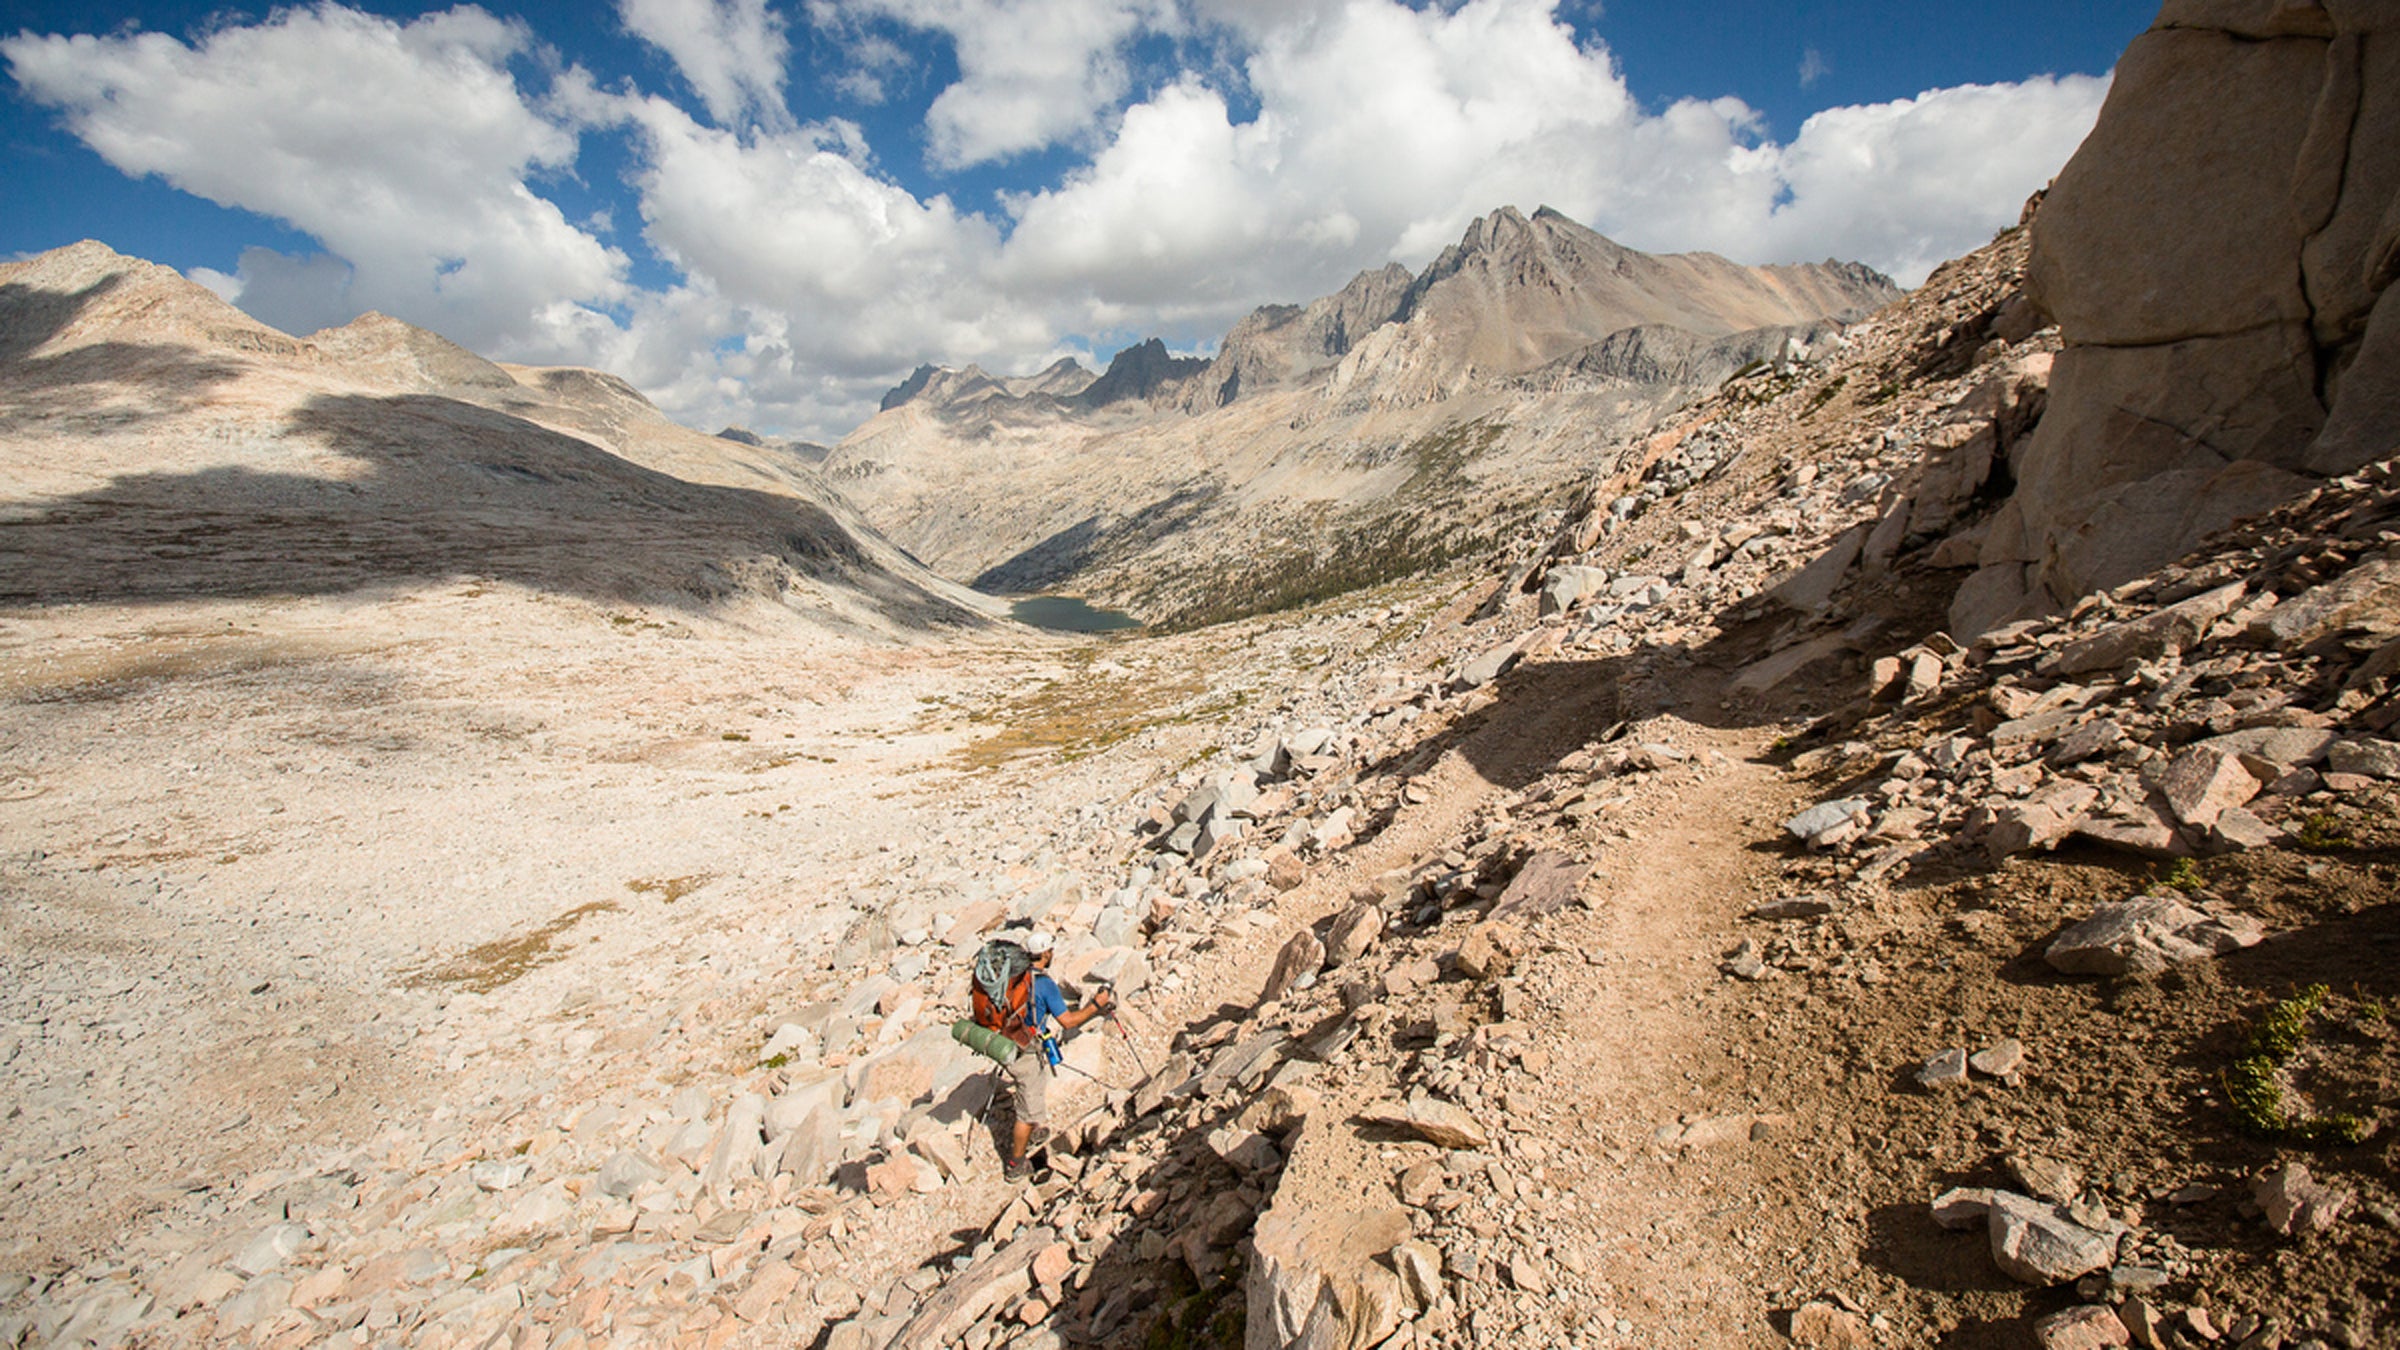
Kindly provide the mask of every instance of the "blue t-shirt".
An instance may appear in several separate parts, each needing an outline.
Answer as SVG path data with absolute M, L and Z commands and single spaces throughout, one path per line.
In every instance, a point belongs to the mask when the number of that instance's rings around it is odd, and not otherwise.
M 1069 1009 L 1055 982 L 1048 975 L 1036 972 L 1034 976 L 1031 998 L 1032 1019 L 1036 1027 L 1044 1027 L 1064 1015 Z

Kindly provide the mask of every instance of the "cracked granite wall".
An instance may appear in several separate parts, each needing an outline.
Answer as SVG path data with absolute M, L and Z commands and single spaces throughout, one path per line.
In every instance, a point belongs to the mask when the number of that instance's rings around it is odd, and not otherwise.
M 2400 264 L 2400 8 L 2386 0 L 2169 0 L 2153 27 L 2128 47 L 2094 131 L 2056 180 L 2034 223 L 2028 291 L 2067 343 L 2055 366 L 2046 416 L 2014 467 L 2018 487 L 1988 528 L 1978 562 L 1952 608 L 1953 631 L 1966 635 L 2055 608 L 2179 556 L 2209 532 L 2305 492 L 2316 482 L 2400 451 L 2400 302 L 2390 299 Z

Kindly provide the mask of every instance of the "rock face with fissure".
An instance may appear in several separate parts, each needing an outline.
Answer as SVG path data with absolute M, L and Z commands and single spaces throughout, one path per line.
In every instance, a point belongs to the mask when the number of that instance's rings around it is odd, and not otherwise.
M 1277 1350 L 1300 1343 L 1331 1346 L 1373 1345 L 1391 1332 L 1399 1321 L 1397 1299 L 1380 1296 L 1398 1292 L 1400 1280 L 1377 1260 L 1410 1238 L 1408 1211 L 1394 1207 L 1362 1212 L 1336 1212 L 1278 1207 L 1259 1218 L 1253 1240 L 1255 1256 L 1247 1276 L 1248 1318 L 1245 1339 L 1246 1350 Z
M 1977 572 L 1952 610 L 1953 632 L 1966 637 L 2120 583 L 2182 553 L 2211 531 L 2391 453 L 2400 416 L 2400 302 L 2390 295 L 2400 250 L 2400 9 L 2362 2 L 2298 5 L 2272 0 L 2169 0 L 2154 26 L 2126 51 L 2095 129 L 2056 181 L 2034 223 L 2027 289 L 2065 339 L 2051 378 L 2047 412 L 2014 467 L 2018 487 L 1984 538 Z
M 1056 1242 L 1055 1230 L 1036 1227 L 1017 1236 L 1013 1241 L 949 1282 L 927 1299 L 889 1342 L 896 1346 L 937 1346 L 947 1344 L 964 1330 L 1034 1284 L 1034 1261 Z

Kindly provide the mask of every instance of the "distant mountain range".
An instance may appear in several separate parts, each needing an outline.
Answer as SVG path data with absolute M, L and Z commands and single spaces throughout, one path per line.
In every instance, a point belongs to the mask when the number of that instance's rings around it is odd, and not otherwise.
M 1434 564 L 1483 547 L 1503 527 L 1592 474 L 1612 443 L 1745 366 L 1822 349 L 1848 320 L 1897 295 L 1889 280 L 1854 264 L 1745 268 L 1708 254 L 1655 257 L 1624 248 L 1553 212 L 1501 210 L 1480 220 L 1419 276 L 1390 265 L 1306 305 L 1261 307 L 1235 326 L 1212 359 L 1177 357 L 1156 339 L 1123 350 L 1099 373 L 1065 360 L 1024 378 L 923 367 L 891 392 L 876 415 L 833 448 L 728 427 L 713 437 L 674 425 L 623 379 L 590 370 L 504 366 L 382 314 L 300 338 L 264 326 L 172 271 L 86 242 L 0 268 L 0 469 L 13 528 L 0 544 L 0 600 L 331 592 L 413 577 L 488 576 L 605 598 L 671 604 L 766 603 L 867 635 L 979 622 L 1000 607 L 987 594 L 1063 591 L 1185 622 L 1271 606 Z
M 811 466 L 820 464 L 830 455 L 830 447 L 818 443 L 793 439 L 774 439 L 766 438 L 747 428 L 736 425 L 723 428 L 716 434 L 719 438 L 741 444 L 788 454 Z
M 1838 328 L 1900 295 L 1891 279 L 1854 262 L 1748 267 L 1711 254 L 1650 255 L 1624 247 L 1546 207 L 1527 217 L 1508 207 L 1480 219 L 1419 275 L 1397 264 L 1360 274 L 1339 292 L 1301 305 L 1262 306 L 1233 327 L 1212 359 L 1175 357 L 1156 339 L 1122 350 L 1100 374 L 1065 360 L 1026 378 L 923 366 L 887 395 L 878 414 L 832 448 L 823 471 L 873 521 L 937 569 L 998 591 L 1071 590 L 1129 605 L 1152 619 L 1214 612 L 1228 591 L 1270 600 L 1353 577 L 1413 566 L 1471 546 L 1475 522 L 1505 499 L 1525 504 L 1571 480 L 1608 436 L 1637 428 L 1743 367 L 1835 340 Z
M 0 268 L 0 506 L 11 526 L 0 538 L 0 603 L 131 602 L 203 597 L 332 595 L 476 577 L 609 603 L 740 611 L 876 639 L 985 623 L 997 605 L 929 572 L 874 531 L 808 467 L 816 447 L 704 435 L 672 423 L 622 378 L 592 370 L 498 365 L 426 331 L 377 313 L 300 339 L 260 324 L 174 271 L 87 241 Z

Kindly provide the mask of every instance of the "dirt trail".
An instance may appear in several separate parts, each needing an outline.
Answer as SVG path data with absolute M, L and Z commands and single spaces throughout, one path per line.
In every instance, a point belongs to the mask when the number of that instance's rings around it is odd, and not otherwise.
M 1744 733 L 1713 733 L 1697 738 L 1710 776 L 1683 786 L 1639 840 L 1611 851 L 1613 861 L 1592 889 L 1593 913 L 1568 929 L 1593 963 L 1559 963 L 1555 988 L 1570 1051 L 1556 1057 L 1561 1072 L 1531 1083 L 1542 1116 L 1587 1129 L 1578 1172 L 1563 1179 L 1598 1210 L 1592 1229 L 1595 1285 L 1610 1291 L 1637 1324 L 1682 1326 L 1694 1342 L 1721 1345 L 1773 1342 L 1762 1334 L 1764 1294 L 1749 1281 L 1739 1238 L 1755 1207 L 1729 1190 L 1736 1177 L 1676 1160 L 1647 1146 L 1658 1127 L 1684 1119 L 1778 1110 L 1734 1063 L 1703 995 L 1715 983 L 1722 936 L 1772 867 L 1736 823 L 1781 808 L 1793 794 L 1756 758 L 1764 738 Z
M 1520 1336 L 1556 1326 L 1612 1344 L 1654 1343 L 1662 1335 L 1713 1345 L 1780 1344 L 1768 1315 L 1781 1291 L 1772 1256 L 1806 1247 L 1818 1216 L 1802 1196 L 1769 1202 L 1762 1181 L 1780 1162 L 1773 1149 L 1679 1151 L 1656 1143 L 1658 1130 L 1692 1120 L 1741 1116 L 1741 1138 L 1790 1133 L 1791 1112 L 1771 1067 L 1751 1064 L 1713 993 L 1740 914 L 1772 889 L 1782 855 L 1758 845 L 1801 800 L 1800 788 L 1763 759 L 1772 728 L 1719 729 L 1664 718 L 1635 729 L 1688 755 L 1568 832 L 1527 826 L 1526 845 L 1561 849 L 1596 863 L 1580 905 L 1534 921 L 1517 975 L 1494 991 L 1444 982 L 1434 997 L 1468 1003 L 1470 1020 L 1525 1024 L 1539 1056 L 1511 1068 L 1498 1090 L 1467 1097 L 1486 1124 L 1508 1134 L 1484 1178 L 1472 1177 L 1439 1242 L 1447 1249 L 1529 1250 L 1569 1301 L 1516 1292 L 1518 1319 L 1488 1310 L 1467 1326 L 1471 1337 Z M 1277 926 L 1224 953 L 1201 988 L 1254 992 L 1265 981 L 1286 936 L 1333 913 L 1382 876 L 1435 862 L 1486 822 L 1506 829 L 1529 784 L 1606 728 L 1618 695 L 1579 670 L 1528 670 L 1516 688 L 1543 691 L 1518 718 L 1514 701 L 1468 720 L 1401 762 L 1417 802 L 1403 798 L 1385 829 L 1277 904 Z M 1380 1203 L 1374 1164 L 1300 1170 L 1284 1180 L 1277 1199 L 1341 1210 Z M 1378 1044 L 1332 1076 L 1338 1119 L 1396 1093 L 1395 1077 L 1415 1072 L 1408 1051 Z M 1437 928 L 1411 941 L 1430 955 L 1457 945 L 1458 931 Z M 1198 1018 L 1214 997 L 1175 1008 L 1170 1016 Z M 1385 1152 L 1394 1173 L 1420 1155 Z

